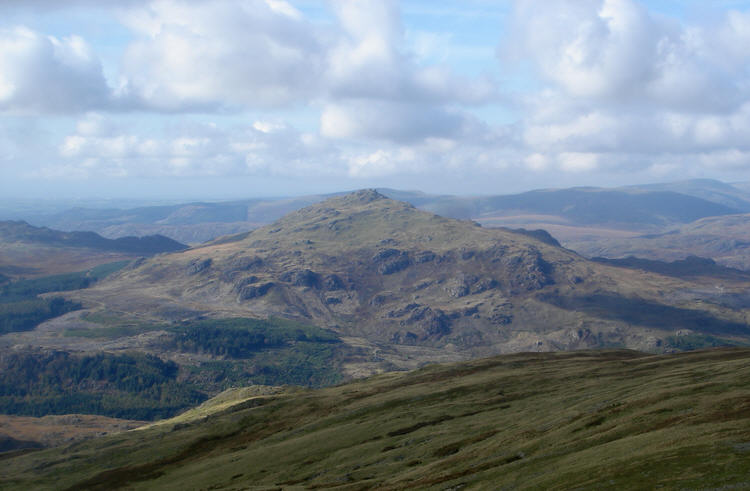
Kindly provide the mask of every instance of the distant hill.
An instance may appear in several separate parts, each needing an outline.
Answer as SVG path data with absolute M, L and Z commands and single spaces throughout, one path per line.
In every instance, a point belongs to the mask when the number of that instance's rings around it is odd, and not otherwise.
M 4 456 L 0 488 L 15 489 L 297 489 L 626 489 L 741 489 L 747 487 L 750 470 L 750 414 L 747 381 L 750 376 L 750 351 L 743 349 L 656 356 L 629 351 L 517 354 L 450 365 L 431 365 L 410 373 L 392 373 L 316 391 L 289 388 L 280 392 L 235 388 L 173 420 L 65 447 Z
M 613 259 L 598 257 L 591 258 L 593 261 L 619 267 L 644 270 L 668 276 L 672 276 L 680 278 L 687 278 L 705 276 L 710 276 L 716 278 L 740 279 L 745 281 L 750 280 L 750 274 L 740 270 L 719 265 L 711 259 L 692 256 L 683 259 L 670 262 L 646 259 L 630 256 L 625 258 Z
M 155 254 L 185 250 L 187 246 L 167 237 L 158 235 L 142 237 L 123 237 L 116 239 L 107 239 L 93 232 L 64 232 L 43 227 L 36 227 L 22 221 L 0 221 L 0 274 L 15 276 L 40 276 L 85 270 L 101 264 Z
M 243 232 L 271 222 L 292 211 L 324 199 L 326 197 L 314 195 L 296 198 L 257 199 L 223 202 L 196 202 L 174 205 L 141 207 L 129 209 L 104 209 L 76 208 L 52 215 L 35 217 L 35 222 L 61 230 L 91 230 L 110 238 L 116 238 L 128 235 L 137 235 L 160 234 L 185 243 L 201 243 L 223 235 Z
M 415 368 L 427 363 L 458 361 L 500 353 L 625 348 L 660 353 L 719 346 L 750 345 L 750 276 L 699 259 L 669 265 L 641 260 L 592 262 L 561 246 L 545 232 L 481 227 L 473 221 L 444 218 L 388 198 L 374 190 L 363 190 L 323 201 L 293 212 L 267 226 L 182 251 L 160 254 L 118 265 L 106 277 L 80 290 L 56 287 L 62 278 L 16 281 L 6 286 L 9 292 L 43 284 L 42 300 L 58 289 L 70 307 L 63 316 L 48 315 L 23 325 L 11 324 L 0 338 L 1 412 L 29 416 L 77 412 L 131 419 L 169 417 L 232 386 L 243 384 L 325 386 L 383 371 Z M 7 312 L 12 320 L 26 314 L 17 309 Z
M 579 225 L 603 225 L 639 228 L 689 222 L 705 217 L 738 213 L 737 209 L 692 196 L 670 191 L 655 191 L 633 192 L 596 188 L 573 188 L 557 190 L 541 190 L 512 195 L 471 198 L 444 198 L 422 204 L 421 208 L 440 214 L 457 218 L 471 218 L 480 220 L 491 217 L 523 214 L 555 216 Z
M 488 227 L 505 227 L 511 229 L 544 230 L 562 245 L 589 257 L 623 258 L 631 255 L 647 259 L 672 261 L 694 256 L 710 258 L 723 266 L 750 270 L 750 260 L 746 250 L 750 245 L 750 227 L 743 226 L 743 212 L 750 211 L 750 193 L 739 184 L 734 185 L 706 179 L 685 181 L 614 188 L 580 188 L 540 190 L 511 195 L 462 197 L 392 189 L 378 189 L 381 194 L 445 217 L 474 220 Z M 36 223 L 63 230 L 90 230 L 112 239 L 131 236 L 162 235 L 184 244 L 201 244 L 221 237 L 245 233 L 273 222 L 288 213 L 343 193 L 315 195 L 292 198 L 268 198 L 221 202 L 199 202 L 162 206 L 145 206 L 129 209 L 90 209 L 78 208 L 51 215 L 33 217 Z M 139 244 L 123 244 L 122 250 L 149 246 L 142 239 Z M 77 269 L 84 269 L 92 265 L 82 265 Z
M 512 228 L 546 228 L 550 224 L 562 224 L 568 227 L 604 226 L 619 229 L 655 232 L 665 227 L 689 222 L 705 217 L 750 211 L 750 193 L 731 185 L 711 180 L 693 180 L 680 182 L 616 188 L 577 188 L 533 191 L 511 195 L 481 196 L 453 196 L 383 188 L 377 190 L 383 195 L 450 218 L 473 219 L 489 225 L 506 226 Z M 54 214 L 28 216 L 32 223 L 62 230 L 90 230 L 109 238 L 162 234 L 183 243 L 198 244 L 226 235 L 246 232 L 272 222 L 293 211 L 344 193 L 290 198 L 270 198 L 217 202 L 197 202 L 159 206 L 144 206 L 127 209 L 107 209 L 77 208 Z M 551 230 L 557 238 L 558 230 Z
M 64 232 L 43 227 L 34 227 L 23 221 L 5 221 L 0 223 L 0 241 L 5 243 L 16 242 L 57 246 L 95 249 L 98 250 L 139 254 L 152 254 L 166 252 L 173 252 L 187 249 L 186 245 L 160 235 L 137 237 L 132 236 L 115 239 L 107 239 L 93 232 Z
M 666 191 L 675 192 L 699 198 L 744 212 L 750 212 L 750 193 L 740 185 L 734 184 L 730 184 L 715 180 L 709 179 L 694 179 L 667 183 L 663 183 L 622 187 L 622 189 L 632 191 L 643 191 L 647 192 L 660 191 Z
M 568 240 L 565 245 L 587 256 L 602 256 L 610 258 L 622 258 L 630 256 L 659 260 L 672 261 L 696 255 L 710 258 L 724 266 L 750 271 L 750 214 L 740 214 L 705 218 L 669 229 L 663 232 L 643 235 L 638 234 L 628 237 L 602 237 L 575 239 Z

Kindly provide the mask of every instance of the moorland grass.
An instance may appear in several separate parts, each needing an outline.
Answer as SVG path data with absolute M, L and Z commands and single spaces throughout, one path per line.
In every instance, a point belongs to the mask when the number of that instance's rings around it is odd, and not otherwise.
M 193 419 L 187 417 L 139 431 L 6 459 L 0 486 L 28 486 L 39 488 L 106 489 L 118 486 L 136 489 L 234 489 L 255 486 L 259 489 L 285 487 L 360 489 L 413 489 L 490 488 L 548 489 L 741 488 L 750 484 L 750 349 L 720 349 L 671 355 L 650 355 L 629 351 L 578 352 L 510 355 L 452 365 L 432 365 L 410 373 L 391 373 L 327 389 L 256 395 L 239 392 L 234 410 L 226 393 L 214 413 L 209 405 Z

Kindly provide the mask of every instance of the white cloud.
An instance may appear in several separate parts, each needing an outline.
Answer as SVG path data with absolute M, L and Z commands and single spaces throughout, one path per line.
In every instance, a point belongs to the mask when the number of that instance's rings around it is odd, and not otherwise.
M 728 110 L 747 94 L 737 81 L 742 80 L 749 50 L 732 48 L 741 64 L 721 64 L 728 46 L 745 45 L 749 36 L 744 15 L 734 12 L 729 14 L 723 25 L 717 28 L 703 27 L 684 27 L 663 17 L 656 17 L 635 0 L 548 0 L 541 9 L 538 2 L 531 0 L 517 0 L 514 21 L 514 36 L 509 44 L 512 55 L 533 59 L 540 74 L 570 96 L 605 103 L 642 104 L 679 110 L 702 111 Z M 722 38 L 720 44 L 713 40 Z
M 340 139 L 374 139 L 398 142 L 413 142 L 429 138 L 472 138 L 472 132 L 481 133 L 485 130 L 480 123 L 463 112 L 444 107 L 405 102 L 394 102 L 363 100 L 352 100 L 344 103 L 328 104 L 324 109 L 321 116 L 321 134 L 326 137 Z
M 338 0 L 332 3 L 342 31 L 329 52 L 327 83 L 331 94 L 336 98 L 361 98 L 396 101 L 421 101 L 439 104 L 450 103 L 475 104 L 487 102 L 497 96 L 496 84 L 488 78 L 470 79 L 456 75 L 449 68 L 439 65 L 420 66 L 415 62 L 416 54 L 406 51 L 407 42 L 397 3 L 392 0 L 364 0 L 356 1 Z
M 566 171 L 577 172 L 582 172 L 593 171 L 598 167 L 600 160 L 599 155 L 592 153 L 570 152 L 565 152 L 558 155 L 557 159 L 561 168 Z
M 394 174 L 398 169 L 398 163 L 394 157 L 390 152 L 381 149 L 368 154 L 360 155 L 356 155 L 349 158 L 349 174 L 354 177 L 368 177 Z
M 212 124 L 192 124 L 144 133 L 136 127 L 123 125 L 98 115 L 88 115 L 78 122 L 76 132 L 65 137 L 58 149 L 59 162 L 43 169 L 40 175 L 55 176 L 68 171 L 71 176 L 97 177 L 219 176 L 264 175 L 293 176 L 310 175 L 316 176 L 346 173 L 346 164 L 339 155 L 339 151 L 315 135 L 301 133 L 286 124 L 257 122 L 246 128 L 225 128 Z
M 460 138 L 472 129 L 482 127 L 460 106 L 480 104 L 496 98 L 496 84 L 488 78 L 468 79 L 457 75 L 444 66 L 417 64 L 413 53 L 405 51 L 407 43 L 397 2 L 389 0 L 364 0 L 355 2 L 339 0 L 332 3 L 342 31 L 329 52 L 326 79 L 328 97 L 321 115 L 321 134 L 333 138 L 371 138 L 401 143 L 429 138 Z
M 126 92 L 139 99 L 147 106 L 167 111 L 193 109 L 211 110 L 222 107 L 273 107 L 306 100 L 318 92 L 324 50 L 315 31 L 294 7 L 283 1 L 200 0 L 196 1 L 156 0 L 146 7 L 129 13 L 124 20 L 141 36 L 126 51 L 123 71 L 128 83 Z
M 107 105 L 110 92 L 102 72 L 101 63 L 84 40 L 76 35 L 63 38 L 45 36 L 25 27 L 0 29 L 0 111 L 10 111 L 24 113 L 55 113 L 76 112 Z
M 698 158 L 700 163 L 705 168 L 741 170 L 745 171 L 750 170 L 750 151 L 743 151 L 736 149 L 729 149 L 727 150 L 718 150 L 718 151 L 699 154 Z
M 524 163 L 530 170 L 535 171 L 543 171 L 547 169 L 549 165 L 549 159 L 546 155 L 539 153 L 534 153 L 524 158 Z
M 597 112 L 579 115 L 571 119 L 552 124 L 529 124 L 525 131 L 524 138 L 527 144 L 532 148 L 546 148 L 552 146 L 564 146 L 569 147 L 599 145 L 612 146 L 612 142 L 618 123 L 615 117 Z
M 646 172 L 653 176 L 663 176 L 666 169 L 682 166 L 687 175 L 701 175 L 700 170 L 738 169 L 745 165 L 750 138 L 750 84 L 746 81 L 750 62 L 750 14 L 730 11 L 720 22 L 688 25 L 649 12 L 642 3 L 631 0 L 549 0 L 542 8 L 533 0 L 519 0 L 515 2 L 513 33 L 499 51 L 532 62 L 544 85 L 542 91 L 527 91 L 521 100 L 522 143 L 528 150 L 523 162 L 530 170 L 543 169 L 548 172 L 552 161 L 562 173 Z
M 132 0 L 121 8 L 98 9 L 120 17 L 130 32 L 118 47 L 95 45 L 101 38 L 87 29 L 93 47 L 80 35 L 47 36 L 26 28 L 0 28 L 0 113 L 15 117 L 15 113 L 76 113 L 79 121 L 53 121 L 57 162 L 46 166 L 46 175 L 109 176 L 322 176 L 402 182 L 402 175 L 457 182 L 469 175 L 486 185 L 522 181 L 538 187 L 604 176 L 693 176 L 740 173 L 748 167 L 750 133 L 750 12 L 728 11 L 720 18 L 683 22 L 653 13 L 644 0 L 516 0 L 499 51 L 515 56 L 516 64 L 503 57 L 499 66 L 478 67 L 482 54 L 458 62 L 456 53 L 476 47 L 482 52 L 481 32 L 435 32 L 426 20 L 415 21 L 415 12 L 424 7 L 434 15 L 459 15 L 455 9 L 405 5 L 412 13 L 404 17 L 396 0 L 331 0 L 328 7 L 290 0 Z M 53 161 L 30 147 L 0 132 L 0 161 Z M 494 73 L 517 93 L 499 94 L 498 83 L 490 77 L 464 76 L 466 66 L 471 73 Z M 99 56 L 104 56 L 107 76 L 122 81 L 115 90 L 107 86 Z M 35 0 L 34 12 L 44 12 L 46 0 Z M 472 2 L 472 12 L 482 12 L 485 2 Z M 466 25 L 478 21 L 475 13 L 461 21 Z M 76 0 L 82 11 L 95 2 Z M 512 121 L 490 125 L 486 121 Z

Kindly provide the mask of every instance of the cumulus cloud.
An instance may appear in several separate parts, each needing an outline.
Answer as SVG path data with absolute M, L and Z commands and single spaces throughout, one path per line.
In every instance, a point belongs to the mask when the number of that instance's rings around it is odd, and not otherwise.
M 58 148 L 58 163 L 47 166 L 39 173 L 44 176 L 111 177 L 208 176 L 256 175 L 271 176 L 321 175 L 345 172 L 345 164 L 340 158 L 337 150 L 315 135 L 301 132 L 281 122 L 257 121 L 248 127 L 226 129 L 211 123 L 193 123 L 146 133 L 133 126 L 120 124 L 98 113 L 87 115 L 78 121 L 75 132 L 65 137 Z
M 0 29 L 0 111 L 7 111 L 40 113 L 49 112 L 54 113 L 75 112 L 104 106 L 108 104 L 110 93 L 103 74 L 101 64 L 89 45 L 79 36 L 60 38 L 42 35 L 28 28 L 18 27 L 9 29 Z
M 664 17 L 656 17 L 634 0 L 549 0 L 541 10 L 534 0 L 519 0 L 516 4 L 514 20 L 514 39 L 506 49 L 516 56 L 532 59 L 540 74 L 570 96 L 603 102 L 644 103 L 680 110 L 709 111 L 730 109 L 747 94 L 738 82 L 748 58 L 740 47 L 738 55 L 744 62 L 739 66 L 720 63 L 726 47 L 747 42 L 743 15 L 735 12 L 730 14 L 722 27 L 685 27 Z M 723 43 L 716 43 L 717 30 L 722 33 Z
M 150 107 L 162 110 L 211 110 L 227 106 L 254 107 L 274 107 L 308 99 L 318 92 L 324 49 L 316 32 L 296 9 L 282 0 L 226 0 L 206 1 L 155 0 L 146 6 L 128 12 L 123 19 L 139 36 L 125 52 L 123 71 L 127 84 L 123 91 Z
M 472 173 L 514 182 L 527 174 L 532 185 L 607 175 L 667 176 L 678 168 L 684 176 L 718 172 L 740 172 L 750 164 L 750 12 L 728 11 L 723 17 L 689 24 L 650 12 L 647 1 L 631 0 L 515 0 L 500 51 L 500 64 L 486 70 L 507 76 L 517 93 L 502 95 L 492 77 L 462 76 L 460 66 L 472 66 L 478 74 L 477 55 L 464 65 L 440 53 L 454 41 L 450 33 L 414 30 L 395 0 L 331 0 L 327 13 L 308 16 L 309 4 L 282 0 L 132 0 L 116 11 L 132 36 L 122 45 L 122 58 L 106 57 L 107 75 L 120 81 L 114 89 L 107 86 L 96 51 L 79 35 L 50 37 L 25 28 L 0 29 L 0 112 L 68 112 L 83 114 L 57 142 L 57 164 L 46 167 L 47 175 L 170 176 L 246 175 L 281 176 L 344 176 L 355 179 L 386 179 L 390 176 L 464 176 Z M 164 120 L 185 112 L 196 124 L 173 123 L 155 131 L 152 119 L 144 130 L 133 122 L 140 117 Z M 0 159 L 7 160 L 22 147 L 0 137 Z M 210 118 L 223 119 L 230 111 L 233 127 L 208 124 Z M 114 113 L 132 112 L 119 124 Z M 46 0 L 37 0 L 35 9 L 43 10 Z M 94 4 L 79 0 L 81 8 Z
M 378 101 L 356 99 L 341 103 L 332 103 L 325 106 L 321 116 L 321 134 L 327 137 L 341 139 L 377 139 L 398 142 L 410 142 L 422 140 L 426 138 L 472 138 L 473 133 L 486 131 L 481 123 L 464 112 L 445 107 L 437 107 L 415 103 L 403 102 Z
M 540 92 L 528 92 L 523 97 L 522 142 L 530 150 L 523 164 L 532 170 L 547 169 L 552 165 L 565 172 L 651 169 L 655 175 L 673 167 L 676 159 L 682 160 L 684 167 L 707 168 L 709 159 L 715 162 L 713 169 L 745 166 L 744 153 L 748 150 L 750 89 L 746 75 L 750 62 L 750 15 L 730 10 L 719 23 L 698 25 L 684 25 L 666 17 L 653 15 L 640 3 L 633 0 L 549 0 L 541 10 L 537 1 L 519 0 L 515 3 L 513 33 L 500 50 L 508 61 L 514 57 L 531 61 L 546 87 Z
M 497 97 L 496 83 L 487 77 L 469 78 L 458 75 L 450 67 L 426 63 L 409 50 L 397 2 L 389 0 L 332 1 L 333 24 L 312 22 L 285 0 L 146 0 L 128 3 L 116 11 L 134 36 L 124 49 L 116 87 L 107 87 L 98 58 L 80 36 L 58 39 L 23 29 L 2 31 L 5 42 L 0 58 L 0 100 L 5 108 L 33 108 L 38 111 L 127 111 L 198 112 L 264 110 L 314 104 L 324 109 L 326 134 L 337 135 L 342 131 L 329 131 L 331 116 L 353 107 L 369 109 L 368 121 L 357 123 L 355 133 L 373 129 L 376 139 L 402 133 L 402 120 L 413 123 L 437 121 L 424 127 L 428 136 L 442 137 L 447 128 L 460 129 L 461 107 L 482 104 Z M 395 126 L 389 131 L 384 128 L 391 120 Z
M 445 67 L 433 65 L 422 66 L 416 62 L 414 54 L 404 50 L 406 41 L 398 4 L 391 0 L 364 0 L 356 2 L 339 0 L 332 3 L 341 31 L 329 53 L 326 77 L 329 100 L 324 106 L 321 116 L 321 134 L 333 138 L 371 138 L 396 142 L 416 141 L 428 138 L 460 138 L 475 130 L 485 129 L 460 106 L 488 102 L 497 96 L 495 83 L 487 78 L 467 79 L 457 75 Z
M 361 98 L 396 101 L 477 104 L 487 102 L 497 96 L 495 83 L 488 78 L 471 79 L 459 76 L 446 67 L 437 65 L 420 66 L 416 61 L 416 54 L 404 50 L 407 44 L 398 4 L 392 0 L 363 0 L 355 2 L 338 0 L 333 3 L 342 33 L 330 51 L 327 76 L 331 94 L 338 98 Z

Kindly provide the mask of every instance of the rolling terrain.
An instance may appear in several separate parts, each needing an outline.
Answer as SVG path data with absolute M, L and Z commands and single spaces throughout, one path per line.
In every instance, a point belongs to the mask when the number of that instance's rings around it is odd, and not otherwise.
M 31 277 L 74 272 L 92 268 L 98 265 L 166 252 L 172 252 L 187 249 L 185 245 L 166 237 L 157 235 L 140 237 L 131 236 L 114 239 L 107 239 L 93 232 L 64 232 L 43 227 L 35 227 L 23 221 L 1 221 L 0 226 L 0 272 L 10 277 L 18 276 Z
M 750 226 L 746 213 L 750 212 L 750 195 L 741 183 L 734 185 L 707 179 L 614 188 L 581 188 L 538 190 L 512 195 L 464 197 L 387 189 L 378 190 L 385 196 L 410 203 L 418 208 L 451 218 L 472 219 L 488 227 L 545 229 L 565 246 L 587 257 L 624 258 L 630 256 L 667 261 L 680 260 L 690 256 L 710 258 L 723 265 L 748 270 L 750 266 L 746 258 L 750 235 Z M 184 243 L 196 245 L 225 235 L 243 233 L 268 224 L 291 212 L 340 194 L 314 195 L 295 198 L 272 198 L 222 202 L 197 202 L 125 209 L 109 208 L 77 208 L 57 213 L 25 214 L 34 223 L 64 230 L 92 230 L 110 238 L 161 234 Z M 84 269 L 92 264 L 83 264 L 76 269 Z
M 705 339 L 708 344 L 750 342 L 750 328 L 747 323 L 749 301 L 744 293 L 750 284 L 748 276 L 738 271 L 729 276 L 705 272 L 686 278 L 589 261 L 557 244 L 546 235 L 482 228 L 473 222 L 447 219 L 385 197 L 374 191 L 360 191 L 307 207 L 248 234 L 224 238 L 184 252 L 154 257 L 130 266 L 89 289 L 66 294 L 89 309 L 171 323 L 206 317 L 280 317 L 332 330 L 349 345 L 367 349 L 373 354 L 371 370 L 383 362 L 408 369 L 437 356 L 456 360 L 502 352 L 561 350 L 618 346 L 657 352 L 677 349 L 679 336 L 690 335 Z
M 598 237 L 576 238 L 569 240 L 565 245 L 587 256 L 603 256 L 611 258 L 620 258 L 631 256 L 667 261 L 682 259 L 691 255 L 709 258 L 723 265 L 744 270 L 750 270 L 750 214 L 737 214 L 715 217 L 708 217 L 655 234 L 633 234 L 623 237 Z
M 532 191 L 515 195 L 493 196 L 478 198 L 465 198 L 443 199 L 427 204 L 423 204 L 422 208 L 447 216 L 455 216 L 461 213 L 467 215 L 460 218 L 485 219 L 519 215 L 554 216 L 561 220 L 578 225 L 593 225 L 624 229 L 633 228 L 638 229 L 658 227 L 675 223 L 687 223 L 700 218 L 736 213 L 737 209 L 696 197 L 671 191 L 638 191 L 618 189 L 588 188 L 570 188 Z
M 239 489 L 334 488 L 341 489 L 603 489 L 740 489 L 750 486 L 750 350 L 728 349 L 658 356 L 628 351 L 516 354 L 449 365 L 431 365 L 410 373 L 390 373 L 322 390 L 273 390 L 234 389 L 186 414 L 136 430 L 77 443 L 71 446 L 5 456 L 0 487 L 44 489 Z
M 290 212 L 322 200 L 327 197 L 320 194 L 295 198 L 256 199 L 222 202 L 194 202 L 175 205 L 145 206 L 127 209 L 111 208 L 98 209 L 90 208 L 75 208 L 57 213 L 31 216 L 32 222 L 63 230 L 90 230 L 112 239 L 130 235 L 140 236 L 158 234 L 163 235 L 184 243 L 195 244 L 204 242 L 223 235 L 245 232 L 271 222 Z
M 602 238 L 664 232 L 668 228 L 707 217 L 750 212 L 750 194 L 741 187 L 707 179 L 613 188 L 581 188 L 538 190 L 512 195 L 478 196 L 455 196 L 389 189 L 378 189 L 384 195 L 449 218 L 474 219 L 486 225 L 547 229 L 564 242 L 593 236 Z M 33 223 L 64 230 L 92 230 L 110 238 L 134 235 L 162 234 L 184 243 L 197 244 L 223 235 L 245 232 L 272 222 L 293 211 L 344 193 L 315 195 L 292 198 L 273 198 L 220 202 L 201 202 L 122 209 L 113 208 L 97 209 L 80 207 L 57 213 L 20 213 Z
M 750 274 L 698 258 L 670 263 L 639 260 L 588 260 L 565 248 L 544 231 L 483 228 L 473 221 L 447 219 L 368 190 L 335 197 L 294 212 L 252 232 L 220 238 L 198 247 L 76 273 L 26 280 L 4 279 L 0 341 L 0 413 L 29 417 L 83 413 L 130 420 L 169 418 L 231 387 L 253 384 L 321 387 L 384 371 L 415 368 L 431 362 L 450 362 L 503 353 L 628 347 L 657 354 L 716 346 L 749 345 Z M 8 433 L 21 446 L 28 440 Z

